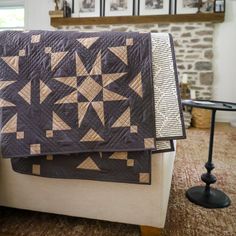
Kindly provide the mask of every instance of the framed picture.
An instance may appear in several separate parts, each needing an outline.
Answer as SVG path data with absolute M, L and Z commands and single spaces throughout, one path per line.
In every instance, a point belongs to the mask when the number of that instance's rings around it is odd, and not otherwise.
M 104 16 L 130 16 L 134 14 L 134 0 L 104 0 Z
M 74 11 L 74 1 L 76 0 L 67 0 L 67 2 L 68 6 L 71 8 L 71 12 L 73 15 Z
M 175 13 L 178 14 L 189 14 L 196 13 L 198 12 L 199 0 L 175 0 Z
M 217 0 L 215 1 L 214 12 L 218 13 L 219 12 L 225 12 L 225 0 Z
M 74 0 L 74 12 L 73 17 L 98 17 L 102 15 L 101 13 L 102 7 L 102 0 Z
M 205 0 L 205 1 L 203 0 L 201 6 L 200 11 L 204 13 L 213 13 L 214 9 L 214 0 Z
M 171 8 L 171 0 L 139 0 L 138 3 L 138 11 L 139 15 L 157 15 L 170 14 Z

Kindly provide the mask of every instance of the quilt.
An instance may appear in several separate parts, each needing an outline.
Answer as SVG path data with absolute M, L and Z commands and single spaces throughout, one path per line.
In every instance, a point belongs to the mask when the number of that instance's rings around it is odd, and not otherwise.
M 170 152 L 175 151 L 174 144 L 173 140 L 163 140 L 161 141 L 156 141 L 156 150 L 154 151 L 151 152 L 153 153 L 159 153 Z
M 124 151 L 108 152 L 101 151 L 97 152 L 80 152 L 74 153 L 70 151 L 59 153 L 54 151 L 50 152 L 45 155 L 41 151 L 33 154 L 27 152 L 27 155 L 17 155 L 11 156 L 11 162 L 13 170 L 19 173 L 50 178 L 76 179 L 80 179 L 141 184 L 151 184 L 151 162 L 152 156 L 150 151 L 127 151 L 125 146 Z M 139 126 L 131 125 L 131 120 L 136 119 L 135 116 L 141 116 L 146 121 L 150 111 L 153 115 L 148 118 L 149 121 L 156 121 L 148 126 L 154 125 L 151 132 L 154 139 L 146 139 L 146 144 L 154 146 L 152 153 L 160 153 L 174 151 L 173 139 L 184 138 L 185 134 L 182 112 L 179 95 L 178 86 L 178 79 L 175 64 L 175 58 L 172 37 L 168 34 L 151 34 L 151 57 L 149 56 L 148 62 L 151 63 L 151 72 L 146 73 L 154 79 L 148 84 L 144 84 L 142 75 L 142 81 L 141 86 L 143 95 L 140 97 L 140 82 L 136 81 L 133 85 L 133 89 L 130 90 L 135 98 L 144 98 L 144 93 L 149 101 L 149 108 L 146 113 L 141 110 L 137 110 L 136 113 L 130 113 L 129 125 L 121 128 L 128 131 L 133 135 L 137 133 Z M 81 117 L 81 107 L 74 105 L 71 101 L 78 101 L 74 104 L 82 103 L 79 99 L 83 97 L 83 104 L 89 103 L 80 125 L 90 125 L 90 121 L 91 117 L 95 117 L 92 121 L 95 123 L 102 123 L 101 115 L 93 104 L 99 99 L 101 95 L 97 94 L 95 101 L 86 100 L 86 96 L 78 90 L 80 83 L 80 76 L 77 76 L 77 84 L 73 82 L 71 77 L 64 76 L 69 70 L 64 64 L 69 62 L 63 56 L 55 67 L 55 72 L 51 71 L 50 74 L 52 79 L 56 80 L 53 84 L 50 80 L 43 87 L 39 87 L 43 84 L 31 84 L 30 95 L 32 101 L 32 91 L 33 86 L 38 86 L 41 93 L 37 94 L 39 101 L 44 95 L 46 100 L 39 104 L 43 110 L 50 101 L 58 88 L 53 86 L 64 86 L 59 90 L 61 99 L 64 103 L 54 104 L 57 109 L 62 109 L 65 114 L 63 117 L 57 110 L 53 111 L 59 120 L 58 127 L 62 124 L 71 124 L 70 119 L 76 115 L 78 124 Z M 107 89 L 121 96 L 125 95 L 118 88 L 128 76 L 135 74 L 130 72 L 126 75 L 117 76 L 115 80 L 107 77 L 103 75 L 99 75 L 91 76 L 89 71 L 94 69 L 93 62 L 93 58 L 91 65 L 87 65 L 82 56 L 80 56 L 88 75 L 81 77 L 81 81 L 88 76 L 95 80 L 98 84 L 103 85 L 103 79 L 110 81 L 108 86 L 103 89 L 102 97 L 106 97 Z M 52 47 L 46 47 L 49 44 L 43 40 L 44 35 L 48 32 L 36 31 L 24 33 L 24 38 L 20 40 L 21 44 L 25 41 L 25 37 L 31 41 L 37 37 L 34 35 L 40 35 L 34 49 L 37 50 L 37 44 L 43 42 L 46 46 L 42 46 L 46 54 L 50 54 L 50 58 L 44 62 L 52 67 L 52 58 L 58 55 L 61 50 L 58 45 L 54 47 L 58 52 L 52 51 Z M 88 53 L 88 49 L 92 50 L 98 40 L 90 41 L 90 47 L 86 39 L 96 37 L 98 34 L 83 33 L 79 42 L 80 47 L 84 50 L 83 53 Z M 68 140 L 67 133 L 67 129 L 58 130 L 49 128 L 46 124 L 46 135 L 52 136 L 49 140 L 54 136 L 59 142 L 61 134 L 64 140 Z M 135 36 L 144 35 L 144 39 L 138 42 L 144 44 L 148 42 L 146 34 L 131 33 L 133 40 L 127 40 L 131 37 L 125 34 L 125 38 L 123 38 L 123 44 L 127 44 L 127 56 L 131 47 L 134 43 Z M 109 66 L 118 59 L 120 63 L 116 62 L 119 67 L 125 63 L 121 63 L 117 54 L 109 52 L 107 60 L 101 60 L 111 64 L 101 66 L 102 70 Z M 12 137 L 20 137 L 22 129 L 18 119 L 15 123 L 19 126 L 11 133 L 6 133 Z M 12 84 L 4 80 L 0 80 L 0 92 L 7 92 L 7 88 Z M 8 112 L 9 116 L 12 109 L 16 109 L 16 106 L 2 106 L 0 111 Z M 111 105 L 125 102 L 125 100 L 113 101 L 111 101 L 103 101 L 103 111 L 107 102 Z M 58 32 L 58 38 L 60 34 L 62 47 L 65 47 L 64 42 L 66 35 L 62 32 Z M 27 45 L 23 51 L 19 55 L 20 59 L 32 45 Z M 90 92 L 90 89 L 94 84 L 89 81 L 86 94 Z M 119 120 L 127 124 L 127 115 Z M 126 70 L 131 70 L 132 63 L 126 64 Z M 3 65 L 7 68 L 5 60 L 0 57 L 0 64 L 2 59 Z M 132 98 L 127 96 L 129 101 L 132 101 L 130 107 L 134 105 Z M 100 135 L 100 130 L 93 128 L 96 134 Z M 0 97 L 0 103 L 6 104 L 6 101 Z M 153 97 L 149 96 L 145 92 L 153 93 Z M 3 47 L 0 46 L 0 52 L 4 53 Z M 108 119 L 104 116 L 105 127 Z M 124 138 L 129 141 L 126 131 Z M 65 89 L 70 89 L 64 97 Z M 15 87 L 9 87 L 8 95 L 13 88 Z M 108 32 L 98 33 L 102 34 L 111 35 Z M 19 39 L 15 39 L 14 43 L 19 43 Z M 72 47 L 79 47 L 75 42 Z M 46 86 L 51 90 L 49 95 Z M 143 107 L 145 103 L 141 103 L 139 107 Z M 153 104 L 155 112 L 150 108 Z M 74 92 L 77 94 L 77 100 L 75 98 Z M 69 42 L 71 36 L 67 35 Z M 5 38 L 5 42 L 11 42 Z M 144 134 L 143 137 L 151 137 Z M 77 92 L 74 90 L 77 85 Z M 72 62 L 71 66 L 76 66 Z M 8 124 L 4 120 L 3 124 Z M 98 146 L 103 146 L 100 142 Z M 69 47 L 70 42 L 66 43 Z M 15 33 L 9 32 L 10 35 Z M 41 74 L 37 75 L 42 78 Z M 50 121 L 53 121 L 53 116 Z M 121 131 L 116 129 L 117 132 Z
M 152 77 L 151 39 L 150 34 L 137 33 L 105 32 L 95 33 L 35 31 L 25 32 L 8 31 L 0 33 L 0 90 L 1 144 L 2 154 L 5 158 L 90 152 L 99 152 L 134 151 L 155 150 L 156 142 L 154 108 L 154 103 Z
M 75 179 L 80 179 L 100 181 L 115 182 L 138 184 L 144 184 L 151 185 L 151 153 L 147 151 L 141 151 L 139 152 L 125 152 L 103 153 L 99 152 L 75 154 L 61 155 L 34 156 L 26 158 L 12 158 L 11 161 L 12 168 L 15 172 L 23 174 L 32 175 L 50 178 Z M 157 141 L 157 150 L 152 153 L 160 153 L 174 151 L 173 141 Z
M 172 36 L 166 33 L 156 33 L 152 35 L 152 50 L 153 72 L 154 98 L 155 107 L 156 131 L 156 136 L 157 140 L 162 140 L 181 139 L 186 137 L 181 101 L 180 97 L 179 86 L 175 56 L 173 41 Z
M 11 162 L 13 170 L 19 173 L 44 177 L 52 178 L 75 179 L 81 179 L 101 181 L 106 181 L 127 183 L 140 184 L 151 184 L 151 154 L 147 151 L 139 152 L 125 152 L 103 153 L 99 152 L 62 155 L 34 156 L 27 158 L 12 158 Z

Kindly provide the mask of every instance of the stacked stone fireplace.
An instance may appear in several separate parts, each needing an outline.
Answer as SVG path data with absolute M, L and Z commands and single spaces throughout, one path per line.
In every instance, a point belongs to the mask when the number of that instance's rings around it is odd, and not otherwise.
M 191 90 L 195 90 L 196 94 L 196 98 L 206 99 L 210 99 L 212 96 L 212 86 L 214 77 L 212 61 L 213 61 L 213 43 L 214 23 L 171 23 L 169 24 L 149 24 L 127 25 L 114 25 L 84 26 L 80 26 L 68 27 L 65 29 L 77 29 L 80 31 L 131 31 L 154 32 L 167 32 L 172 34 L 174 40 L 179 77 L 180 81 L 185 73 L 188 77 L 188 82 L 190 85 Z

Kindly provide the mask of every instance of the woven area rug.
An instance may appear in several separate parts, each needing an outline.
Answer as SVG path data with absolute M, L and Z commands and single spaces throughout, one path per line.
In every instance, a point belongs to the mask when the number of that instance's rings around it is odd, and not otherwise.
M 187 134 L 188 140 L 178 141 L 177 156 L 175 163 L 174 173 L 169 204 L 166 226 L 163 234 L 166 236 L 201 236 L 205 235 L 212 236 L 236 236 L 236 128 L 227 128 L 226 130 L 216 129 L 215 136 L 213 162 L 215 165 L 215 169 L 213 172 L 217 178 L 217 183 L 213 186 L 224 191 L 230 198 L 232 202 L 230 207 L 223 209 L 206 209 L 195 205 L 190 202 L 184 197 L 186 189 L 193 186 L 202 185 L 200 178 L 201 174 L 206 172 L 204 165 L 207 160 L 208 155 L 209 131 L 193 129 L 189 130 Z
M 218 180 L 215 186 L 226 192 L 231 199 L 232 205 L 225 209 L 212 210 L 199 207 L 189 202 L 185 197 L 185 191 L 188 187 L 201 184 L 200 176 L 205 170 L 203 166 L 207 159 L 209 134 L 207 130 L 200 130 L 194 129 L 188 130 L 187 136 L 187 140 L 178 141 L 177 154 L 171 191 L 169 206 L 167 216 L 166 226 L 163 232 L 163 236 L 200 236 L 204 235 L 213 236 L 232 236 L 236 235 L 236 156 L 236 129 L 228 129 L 224 130 L 217 130 L 215 138 L 214 161 L 216 168 L 214 172 Z M 100 221 L 42 213 L 5 208 L 1 208 L 0 215 L 0 235 L 13 236 L 17 235 L 24 236 L 79 236 L 140 236 L 139 226 L 137 226 Z

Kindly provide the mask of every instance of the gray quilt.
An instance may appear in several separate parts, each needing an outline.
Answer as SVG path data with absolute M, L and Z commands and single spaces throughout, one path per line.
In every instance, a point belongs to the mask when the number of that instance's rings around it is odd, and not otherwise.
M 55 44 L 55 52 L 48 45 L 49 41 L 44 38 L 49 32 L 38 31 L 23 33 L 23 39 L 15 32 L 8 32 L 8 37 L 13 36 L 11 43 L 19 42 L 20 48 L 24 40 L 28 39 L 26 49 L 18 51 L 18 73 L 21 64 L 20 59 L 33 52 L 35 58 L 39 50 L 44 51 L 43 58 L 49 55 L 49 59 L 42 60 L 37 57 L 50 72 L 39 73 L 30 79 L 30 90 L 26 80 L 19 91 L 15 81 L 7 79 L 5 74 L 0 81 L 1 97 L 0 97 L 2 125 L 1 131 L 3 152 L 4 157 L 11 157 L 12 169 L 19 173 L 54 178 L 68 178 L 143 184 L 151 184 L 151 152 L 144 149 L 160 153 L 174 150 L 173 139 L 184 138 L 185 133 L 178 88 L 178 83 L 173 44 L 171 36 L 167 34 L 151 34 L 128 33 L 98 33 L 94 34 L 86 33 L 59 32 L 55 33 L 61 45 Z M 98 39 L 102 38 L 105 42 L 105 37 L 121 39 L 122 43 L 118 40 L 114 46 L 115 50 L 108 49 L 101 60 L 101 67 L 106 73 L 92 75 L 98 58 L 93 56 L 101 49 Z M 25 154 L 20 154 L 19 149 L 10 150 L 9 141 L 15 144 L 35 135 L 42 134 L 42 132 L 34 133 L 34 129 L 41 130 L 42 125 L 47 142 L 28 148 L 19 147 Z M 11 95 L 13 90 L 27 109 L 34 118 L 35 122 L 28 119 L 22 123 L 17 113 L 17 120 L 11 112 L 15 112 L 18 103 L 13 103 L 18 99 Z M 6 60 L 6 50 L 0 50 L 5 55 L 0 57 L 0 67 L 4 68 L 4 73 L 14 73 L 12 62 Z M 67 51 L 83 50 L 80 59 L 75 57 L 75 62 L 70 61 L 70 67 L 63 52 L 65 46 Z M 90 97 L 90 91 L 97 89 L 92 80 L 103 87 L 97 94 Z M 90 51 L 95 52 L 87 62 L 83 57 Z M 90 132 L 89 139 L 83 139 L 81 130 L 86 130 L 84 134 Z M 17 125 L 8 132 L 2 132 L 8 129 L 9 119 L 11 124 Z M 35 113 L 29 107 L 35 105 L 41 109 Z M 117 47 L 127 52 L 127 57 L 123 57 Z M 76 43 L 71 44 L 72 35 L 77 35 Z M 111 65 L 118 68 L 118 74 L 110 69 Z M 33 98 L 39 89 L 37 97 L 39 102 L 35 103 Z M 117 100 L 107 96 L 108 89 Z M 137 36 L 139 45 L 134 49 L 134 43 Z M 29 61 L 25 59 L 24 64 L 26 72 Z M 110 132 L 110 136 L 101 135 L 104 128 L 106 134 Z M 140 55 L 143 55 L 144 63 L 140 61 Z M 55 62 L 57 56 L 60 56 L 59 62 Z M 21 106 L 22 113 L 25 118 L 24 110 Z M 38 78 L 39 83 L 33 83 Z M 140 75 L 135 68 L 139 68 Z M 68 76 L 75 72 L 75 76 Z M 71 132 L 75 128 L 78 132 Z M 89 78 L 88 84 L 84 81 Z M 17 56 L 12 56 L 14 61 Z M 126 75 L 123 71 L 129 71 Z M 127 98 L 122 100 L 120 96 Z M 43 117 L 49 117 L 46 121 Z M 31 121 L 35 125 L 29 125 Z M 120 125 L 112 127 L 116 123 Z M 77 144 L 71 145 L 71 141 Z M 28 125 L 31 128 L 25 129 Z M 9 41 L 5 37 L 5 42 Z M 42 140 L 40 136 L 37 140 Z M 12 87 L 14 83 L 16 87 Z M 103 104 L 103 108 L 99 105 Z
M 153 92 L 152 75 L 151 42 L 150 34 L 109 32 L 95 33 L 65 32 L 61 31 L 53 32 L 49 31 L 13 32 L 0 32 L 0 74 L 1 92 L 0 96 L 1 118 L 1 143 L 3 157 L 20 157 L 25 156 L 104 151 L 122 151 L 155 150 L 155 125 Z

